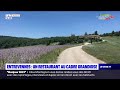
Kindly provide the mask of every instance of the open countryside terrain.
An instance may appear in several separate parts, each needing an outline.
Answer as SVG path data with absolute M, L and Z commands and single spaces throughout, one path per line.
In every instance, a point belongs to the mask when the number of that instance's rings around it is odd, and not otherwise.
M 7 63 L 56 63 L 57 61 L 57 59 L 61 52 L 67 48 L 80 45 L 87 40 L 88 40 L 87 38 L 79 36 L 75 36 L 73 33 L 73 35 L 66 37 L 59 37 L 55 36 L 57 37 L 44 38 L 36 39 L 24 38 L 18 37 L 4 36 L 0 36 L 0 69 L 3 69 L 6 62 Z M 69 53 L 68 54 L 69 56 Z M 79 53 L 78 54 L 79 56 Z
M 83 63 L 120 63 L 120 37 L 118 36 L 108 36 L 106 37 L 102 37 L 102 40 L 104 41 L 98 41 L 91 43 L 93 44 L 86 45 L 86 42 L 83 46 L 83 43 L 76 44 L 72 44 L 60 45 L 51 45 L 54 43 L 52 43 L 49 45 L 41 45 L 27 46 L 19 47 L 9 48 L 11 47 L 4 49 L 0 49 L 0 69 L 3 69 L 6 62 L 7 63 L 78 63 L 76 64 Z M 74 42 L 76 40 L 74 36 L 74 39 L 72 38 Z M 6 45 L 8 44 L 3 44 Z M 12 43 L 11 44 L 12 46 Z
M 77 64 L 84 63 L 106 63 L 88 54 L 82 50 L 82 47 L 83 45 L 80 46 L 72 47 L 67 49 L 62 52 L 58 58 L 57 64 L 58 63 L 64 63 L 62 64 L 72 63 L 73 65 L 73 63 Z
M 101 38 L 105 41 L 104 42 L 94 43 L 91 45 L 84 46 L 82 49 L 89 54 L 90 54 L 95 57 L 106 62 L 107 63 L 112 63 L 112 64 L 116 63 L 116 64 L 120 63 L 120 36 L 114 36 L 110 37 L 112 36 L 109 36 Z
M 0 49 L 0 69 L 3 69 L 6 62 L 7 63 L 44 63 L 55 62 L 56 59 L 57 61 L 57 57 L 61 51 L 67 48 L 73 46 L 71 45 L 56 45 L 48 46 L 42 45 L 39 45 L 35 46 L 30 46 L 22 47 L 14 48 L 4 49 Z

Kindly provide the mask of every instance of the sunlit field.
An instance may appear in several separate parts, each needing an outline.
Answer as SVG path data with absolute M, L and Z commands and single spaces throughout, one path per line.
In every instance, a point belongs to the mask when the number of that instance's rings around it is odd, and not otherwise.
M 83 50 L 99 59 L 100 59 L 106 62 L 107 63 L 116 63 L 116 64 L 120 63 L 120 37 L 119 36 L 115 36 L 111 37 L 109 36 L 107 37 L 103 37 L 103 40 L 106 40 L 104 42 L 94 43 L 91 45 L 85 46 L 84 45 Z
M 37 46 L 30 46 L 22 47 L 14 48 L 4 49 L 0 49 L 0 68 L 4 68 L 5 63 L 49 63 L 55 61 L 60 52 L 66 48 L 72 46 L 70 45 L 60 45 L 44 46 L 39 45 Z

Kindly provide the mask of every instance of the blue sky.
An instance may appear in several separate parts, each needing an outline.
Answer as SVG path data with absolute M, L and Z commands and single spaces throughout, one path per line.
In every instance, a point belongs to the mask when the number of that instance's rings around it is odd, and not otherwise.
M 110 32 L 113 30 L 115 31 L 119 31 L 120 29 L 120 11 L 1 11 L 0 14 L 0 35 L 11 36 L 21 37 L 38 38 L 44 37 L 59 36 L 70 36 L 71 34 L 80 35 L 84 34 L 85 32 L 89 33 L 93 33 L 97 30 L 99 34 Z M 100 15 L 101 14 L 110 14 L 114 16 L 116 18 L 109 20 L 100 20 L 96 17 Z M 19 18 L 14 18 L 11 20 L 6 20 L 5 18 L 5 14 L 21 14 L 21 17 Z

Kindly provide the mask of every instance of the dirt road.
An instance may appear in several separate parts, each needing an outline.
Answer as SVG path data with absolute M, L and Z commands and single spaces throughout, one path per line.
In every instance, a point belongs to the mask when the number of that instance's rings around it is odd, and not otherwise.
M 86 53 L 86 52 L 82 50 L 82 46 L 77 46 L 75 47 L 69 48 L 65 50 L 60 54 L 58 58 L 57 63 L 62 63 L 60 64 L 64 63 L 62 64 L 73 63 L 78 63 L 76 64 L 81 63 L 106 63 L 102 61 Z

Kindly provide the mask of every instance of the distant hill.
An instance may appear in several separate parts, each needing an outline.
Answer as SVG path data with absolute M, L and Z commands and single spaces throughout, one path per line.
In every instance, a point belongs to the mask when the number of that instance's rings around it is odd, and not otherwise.
M 82 39 L 80 36 L 76 36 L 73 34 L 71 36 L 67 36 L 66 37 L 64 36 L 63 36 L 59 37 L 61 36 L 57 37 L 59 36 L 53 37 L 49 37 L 48 39 L 48 37 L 36 39 L 29 38 L 23 37 L 19 37 L 5 36 L 0 36 L 0 49 L 6 48 L 21 47 L 26 46 L 41 45 L 54 45 L 59 44 L 57 45 L 72 44 L 77 44 L 89 41 L 89 37 L 87 40 L 84 36 Z M 93 38 L 93 41 L 100 41 L 98 40 L 94 40 Z

